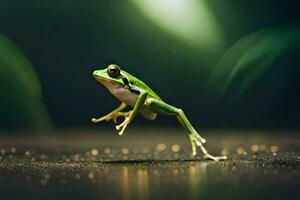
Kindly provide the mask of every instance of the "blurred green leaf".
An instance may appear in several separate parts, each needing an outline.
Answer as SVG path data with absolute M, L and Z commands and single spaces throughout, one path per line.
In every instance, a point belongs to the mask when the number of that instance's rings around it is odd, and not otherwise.
M 289 27 L 283 27 L 269 28 L 253 32 L 245 36 L 234 44 L 224 55 L 213 72 L 210 78 L 207 89 L 211 93 L 220 97 L 230 94 L 233 99 L 237 100 L 244 96 L 255 84 L 256 80 L 263 75 L 282 54 L 291 48 L 300 48 L 300 27 L 296 26 L 291 26 Z
M 39 80 L 30 62 L 17 46 L 1 33 L 0 36 L 0 93 L 1 91 L 0 105 L 1 119 L 2 127 L 7 127 L 6 123 L 15 126 L 10 128 L 32 128 L 36 129 L 43 128 L 47 128 L 51 127 L 52 122 L 49 116 L 43 101 L 41 85 Z

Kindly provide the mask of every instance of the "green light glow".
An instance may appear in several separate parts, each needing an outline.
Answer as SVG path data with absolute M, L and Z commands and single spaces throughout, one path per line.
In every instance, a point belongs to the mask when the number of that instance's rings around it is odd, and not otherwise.
M 202 47 L 208 50 L 214 50 L 223 46 L 223 33 L 221 29 L 214 16 L 203 0 L 199 1 L 193 0 L 147 0 L 132 0 L 135 6 L 140 10 L 142 14 L 150 20 L 156 25 L 166 31 L 172 34 L 190 45 Z

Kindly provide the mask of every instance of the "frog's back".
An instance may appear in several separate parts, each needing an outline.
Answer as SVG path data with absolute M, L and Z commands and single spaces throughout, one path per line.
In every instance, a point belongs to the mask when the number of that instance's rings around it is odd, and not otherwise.
M 128 77 L 129 79 L 130 84 L 140 88 L 148 92 L 149 97 L 151 97 L 162 101 L 162 100 L 149 86 L 139 79 L 135 77 L 123 70 L 122 71 L 121 73 Z

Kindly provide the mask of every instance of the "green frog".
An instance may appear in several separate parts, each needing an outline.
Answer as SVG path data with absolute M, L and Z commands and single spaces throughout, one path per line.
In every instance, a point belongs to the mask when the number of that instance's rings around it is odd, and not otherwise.
M 187 131 L 192 147 L 192 153 L 195 157 L 197 153 L 197 146 L 201 149 L 204 155 L 204 158 L 211 159 L 216 161 L 228 158 L 225 156 L 214 156 L 208 153 L 203 144 L 207 141 L 198 134 L 186 116 L 182 109 L 173 106 L 165 102 L 148 86 L 142 81 L 125 71 L 115 64 L 110 64 L 106 69 L 96 70 L 93 73 L 94 78 L 108 89 L 112 95 L 113 95 L 122 102 L 117 108 L 105 116 L 98 118 L 92 118 L 92 122 L 95 123 L 112 120 L 117 124 L 117 117 L 124 117 L 124 121 L 118 125 L 116 125 L 116 129 L 119 131 L 119 135 L 122 135 L 127 127 L 133 120 L 138 113 L 140 113 L 146 118 L 150 120 L 154 120 L 158 114 L 172 115 L 176 117 L 183 128 Z M 130 111 L 126 112 L 121 111 L 128 106 L 134 108 Z

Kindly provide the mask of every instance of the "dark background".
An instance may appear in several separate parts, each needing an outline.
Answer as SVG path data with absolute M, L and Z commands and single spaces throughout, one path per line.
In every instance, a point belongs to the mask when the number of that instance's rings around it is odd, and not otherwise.
M 107 90 L 93 79 L 91 72 L 96 69 L 104 68 L 111 63 L 117 63 L 124 69 L 144 81 L 167 102 L 183 109 L 196 127 L 224 128 L 228 127 L 245 128 L 299 128 L 300 123 L 299 66 L 299 5 L 293 1 L 265 0 L 239 1 L 232 0 L 224 1 L 211 0 L 207 1 L 192 1 L 206 4 L 218 28 L 214 30 L 218 38 L 210 44 L 197 41 L 197 32 L 192 36 L 196 42 L 178 36 L 156 24 L 140 10 L 133 1 L 80 1 L 68 0 L 36 1 L 32 0 L 22 1 L 12 1 L 0 0 L 0 31 L 23 55 L 30 62 L 27 66 L 33 69 L 31 73 L 39 78 L 35 81 L 30 78 L 25 83 L 19 81 L 27 72 L 20 72 L 17 64 L 7 64 L 6 59 L 18 60 L 18 56 L 10 58 L 3 49 L 0 53 L 0 93 L 0 129 L 60 127 L 91 127 L 90 117 L 102 116 L 120 104 Z M 137 125 L 172 126 L 176 123 L 173 117 L 160 117 L 153 123 L 138 117 L 133 124 Z M 225 82 L 235 68 L 238 58 L 245 62 L 244 55 L 253 55 L 222 93 Z M 23 87 L 30 90 L 34 84 L 42 87 L 42 96 L 31 97 Z M 155 15 L 164 20 L 165 14 L 158 8 Z M 43 104 L 36 109 L 36 99 Z M 254 77 L 252 81 L 246 82 L 248 77 Z M 112 125 L 104 123 L 100 126 L 107 127 Z M 247 43 L 243 38 L 253 38 Z M 231 49 L 238 44 L 241 48 Z M 221 74 L 216 69 L 224 69 Z M 198 22 L 201 30 L 205 28 Z

